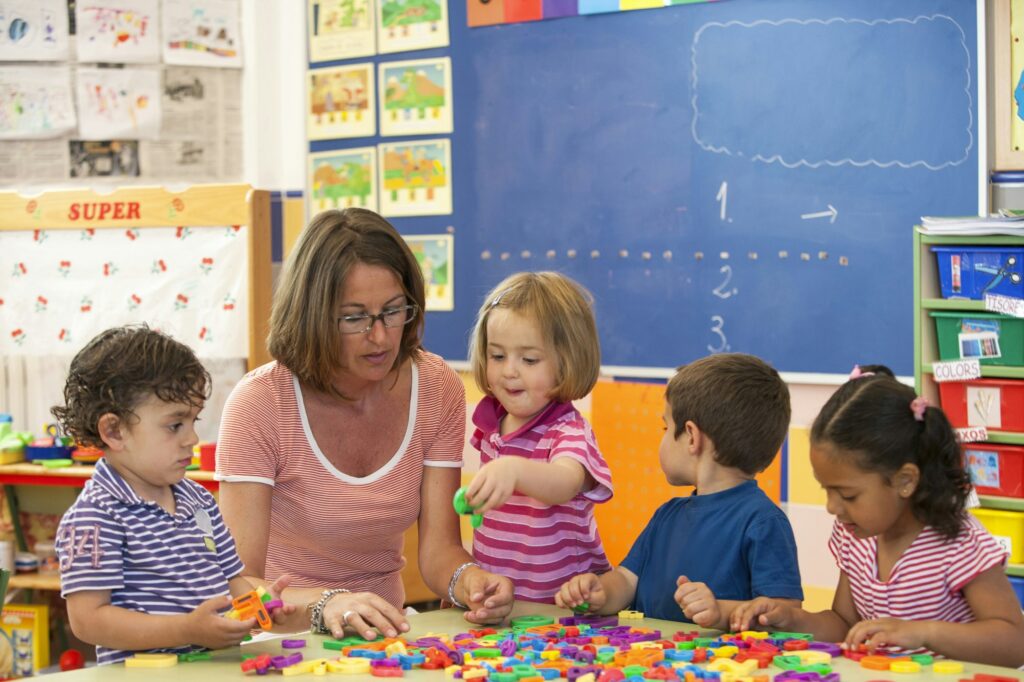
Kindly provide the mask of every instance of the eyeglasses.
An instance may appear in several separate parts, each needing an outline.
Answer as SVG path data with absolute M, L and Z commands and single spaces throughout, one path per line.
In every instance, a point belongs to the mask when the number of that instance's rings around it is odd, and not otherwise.
M 408 305 L 394 308 L 387 308 L 375 315 L 367 313 L 343 316 L 337 319 L 341 334 L 354 334 L 369 333 L 378 319 L 387 328 L 396 328 L 401 327 L 413 321 L 416 317 L 418 309 L 418 305 Z

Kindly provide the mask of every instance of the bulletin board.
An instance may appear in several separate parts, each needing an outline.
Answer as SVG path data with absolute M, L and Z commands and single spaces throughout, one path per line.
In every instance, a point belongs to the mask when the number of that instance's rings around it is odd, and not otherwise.
M 487 290 L 513 271 L 557 269 L 583 282 L 594 294 L 604 364 L 613 374 L 645 376 L 721 350 L 755 353 L 787 372 L 846 374 L 855 362 L 885 362 L 901 375 L 913 374 L 912 229 L 922 215 L 975 215 L 979 205 L 977 2 L 967 0 L 776 0 L 728 0 L 474 28 L 467 26 L 466 2 L 449 2 L 451 47 L 401 55 L 402 59 L 450 56 L 454 107 L 451 140 L 452 209 L 444 215 L 386 214 L 404 235 L 454 235 L 454 309 L 428 312 L 425 345 L 451 360 L 465 359 L 474 315 Z M 310 152 L 341 150 L 394 141 L 373 137 L 311 141 Z M 371 57 L 378 71 L 394 56 Z M 317 68 L 367 60 L 310 63 Z
M 72 355 L 98 332 L 111 326 L 143 322 L 168 333 L 194 349 L 201 359 L 243 358 L 250 369 L 270 360 L 265 344 L 271 299 L 269 193 L 240 184 L 195 186 L 179 193 L 157 188 L 125 188 L 106 194 L 75 190 L 47 192 L 33 197 L 11 192 L 0 192 L 0 352 L 8 357 Z

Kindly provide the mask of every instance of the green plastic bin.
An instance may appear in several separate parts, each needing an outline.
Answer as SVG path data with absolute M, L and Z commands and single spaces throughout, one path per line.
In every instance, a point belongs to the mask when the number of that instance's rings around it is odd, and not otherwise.
M 1019 318 L 991 313 L 933 311 L 928 313 L 935 320 L 940 359 L 944 361 L 972 357 L 969 351 L 966 356 L 961 356 L 960 333 L 983 332 L 994 332 L 998 335 L 1001 358 L 980 358 L 981 365 L 1014 366 L 1024 366 L 1024 318 Z

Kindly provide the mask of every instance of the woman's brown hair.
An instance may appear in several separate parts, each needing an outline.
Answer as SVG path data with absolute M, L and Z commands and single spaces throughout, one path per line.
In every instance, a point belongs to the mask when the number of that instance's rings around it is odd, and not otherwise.
M 295 374 L 300 380 L 323 392 L 342 397 L 334 387 L 332 379 L 340 365 L 341 334 L 335 317 L 338 298 L 353 266 L 358 263 L 386 268 L 395 274 L 410 304 L 417 305 L 421 314 L 404 328 L 394 370 L 420 350 L 424 321 L 425 289 L 420 266 L 405 241 L 390 223 L 373 211 L 357 208 L 329 210 L 318 214 L 301 234 L 284 267 L 273 301 L 268 339 L 268 349 L 272 356 Z

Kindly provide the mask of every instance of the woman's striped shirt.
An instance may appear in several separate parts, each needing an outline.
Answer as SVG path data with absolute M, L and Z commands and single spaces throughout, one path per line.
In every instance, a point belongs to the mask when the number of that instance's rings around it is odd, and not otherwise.
M 296 587 L 333 586 L 375 593 L 400 608 L 405 596 L 400 573 L 405 564 L 403 553 L 404 532 L 418 519 L 421 503 L 420 487 L 424 466 L 461 467 L 465 426 L 465 400 L 462 382 L 440 357 L 424 351 L 414 363 L 407 427 L 402 443 L 386 464 L 366 477 L 353 477 L 333 467 L 315 441 L 307 419 L 300 385 L 290 370 L 275 361 L 256 369 L 241 379 L 226 403 L 218 442 L 216 479 L 229 482 L 255 482 L 273 486 L 265 577 L 270 581 L 287 572 Z

